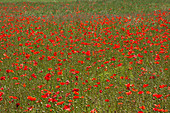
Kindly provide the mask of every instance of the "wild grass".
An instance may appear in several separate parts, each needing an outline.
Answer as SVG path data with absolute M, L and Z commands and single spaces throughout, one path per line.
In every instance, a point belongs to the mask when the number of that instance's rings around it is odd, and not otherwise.
M 35 2 L 29 1 L 25 2 L 17 0 L 8 2 L 6 1 L 1 1 L 0 6 L 0 33 L 1 31 L 0 40 L 1 45 L 0 48 L 0 112 L 5 112 L 10 113 L 29 112 L 33 113 L 40 112 L 54 112 L 61 113 L 65 112 L 84 113 L 136 113 L 168 112 L 169 108 L 169 27 L 169 11 L 170 5 L 167 0 L 140 0 L 136 1 L 132 0 L 78 1 L 68 1 L 49 2 L 39 1 Z

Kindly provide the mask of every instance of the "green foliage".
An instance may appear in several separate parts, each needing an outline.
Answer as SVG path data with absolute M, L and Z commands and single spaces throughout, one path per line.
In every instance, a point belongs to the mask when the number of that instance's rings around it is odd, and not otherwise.
M 1 0 L 0 7 L 0 33 L 0 89 L 0 112 L 8 113 L 19 112 L 28 112 L 32 113 L 41 112 L 57 112 L 61 113 L 70 111 L 75 113 L 88 112 L 95 110 L 100 113 L 104 112 L 135 113 L 140 111 L 145 113 L 150 112 L 159 112 L 157 111 L 167 112 L 169 104 L 169 45 L 168 41 L 169 29 L 169 9 L 170 5 L 168 0 L 90 0 L 50 0 L 33 0 L 35 1 L 27 0 Z M 69 109 L 62 109 L 67 107 Z

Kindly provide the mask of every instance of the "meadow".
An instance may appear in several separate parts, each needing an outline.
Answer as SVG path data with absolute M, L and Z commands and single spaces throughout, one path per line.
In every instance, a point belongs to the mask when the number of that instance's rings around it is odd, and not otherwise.
M 170 74 L 169 68 L 170 62 L 169 41 L 170 43 L 170 2 L 167 0 L 87 0 L 66 0 L 62 1 L 56 0 L 47 1 L 43 0 L 11 0 L 1 0 L 0 5 L 0 113 L 22 113 L 26 112 L 33 113 L 65 113 L 69 112 L 74 113 L 154 113 L 169 112 L 170 90 L 169 82 Z

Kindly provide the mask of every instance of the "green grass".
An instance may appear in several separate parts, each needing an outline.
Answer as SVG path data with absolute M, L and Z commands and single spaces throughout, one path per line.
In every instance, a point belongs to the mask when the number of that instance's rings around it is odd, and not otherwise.
M 74 1 L 78 2 L 87 1 L 85 2 L 92 1 L 94 2 L 99 1 L 106 1 L 104 0 L 1 0 L 0 2 L 6 3 L 9 2 L 14 2 L 12 3 L 17 2 L 46 2 L 44 3 L 51 2 L 76 2 Z
M 33 113 L 40 112 L 52 112 L 63 113 L 68 111 L 62 109 L 67 105 L 73 113 L 88 113 L 94 109 L 99 113 L 107 112 L 110 113 L 114 112 L 119 113 L 136 113 L 140 111 L 145 113 L 160 112 L 157 110 L 169 110 L 169 45 L 168 41 L 169 29 L 169 13 L 170 3 L 166 0 L 140 0 L 136 1 L 132 0 L 110 0 L 82 1 L 78 2 L 74 0 L 68 2 L 64 1 L 52 2 L 54 1 L 37 0 L 33 2 L 31 0 L 24 2 L 20 0 L 7 1 L 3 0 L 0 4 L 0 33 L 1 31 L 0 40 L 0 105 L 0 112 L 14 113 L 27 112 Z M 36 97 L 36 100 L 29 100 L 28 96 Z M 64 101 L 63 105 L 56 105 L 60 101 Z M 50 72 L 50 80 L 45 79 Z M 72 92 L 74 88 L 79 89 L 79 91 Z M 74 99 L 76 95 L 80 98 Z M 46 94 L 47 98 L 43 98 Z M 20 103 L 19 107 L 16 103 Z M 51 107 L 47 107 L 48 103 Z M 162 95 L 160 98 L 158 94 Z M 18 97 L 16 99 L 12 96 Z M 54 102 L 51 101 L 52 97 Z
M 1 2 L 61 2 L 60 0 L 1 0 Z M 76 1 L 78 0 L 62 0 L 62 2 L 65 2 Z

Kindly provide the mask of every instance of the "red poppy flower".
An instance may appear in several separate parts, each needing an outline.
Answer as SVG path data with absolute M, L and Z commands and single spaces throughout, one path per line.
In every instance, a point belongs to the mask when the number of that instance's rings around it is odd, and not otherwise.
M 125 93 L 127 94 L 125 95 L 131 95 L 133 93 L 130 91 Z
M 75 87 L 72 91 L 72 92 L 76 91 L 76 92 L 80 90 L 76 88 Z
M 46 104 L 47 109 L 48 108 L 52 106 L 50 104 Z
M 162 94 L 153 94 L 153 97 L 160 98 L 162 97 Z
M 143 94 L 144 92 L 143 91 L 139 91 L 138 94 Z
M 74 96 L 73 99 L 78 99 L 80 97 L 78 96 Z
M 59 102 L 58 101 L 57 105 L 61 105 L 65 102 L 63 101 Z
M 139 107 L 139 108 L 144 110 L 145 108 L 145 106 L 143 106 Z
M 35 101 L 37 99 L 34 97 L 29 96 L 26 98 L 32 101 Z
M 20 103 L 16 103 L 16 107 L 19 108 L 17 107 L 21 104 Z
M 105 99 L 105 102 L 109 102 L 109 99 Z
M 148 86 L 148 84 L 144 84 L 143 87 L 144 88 Z

